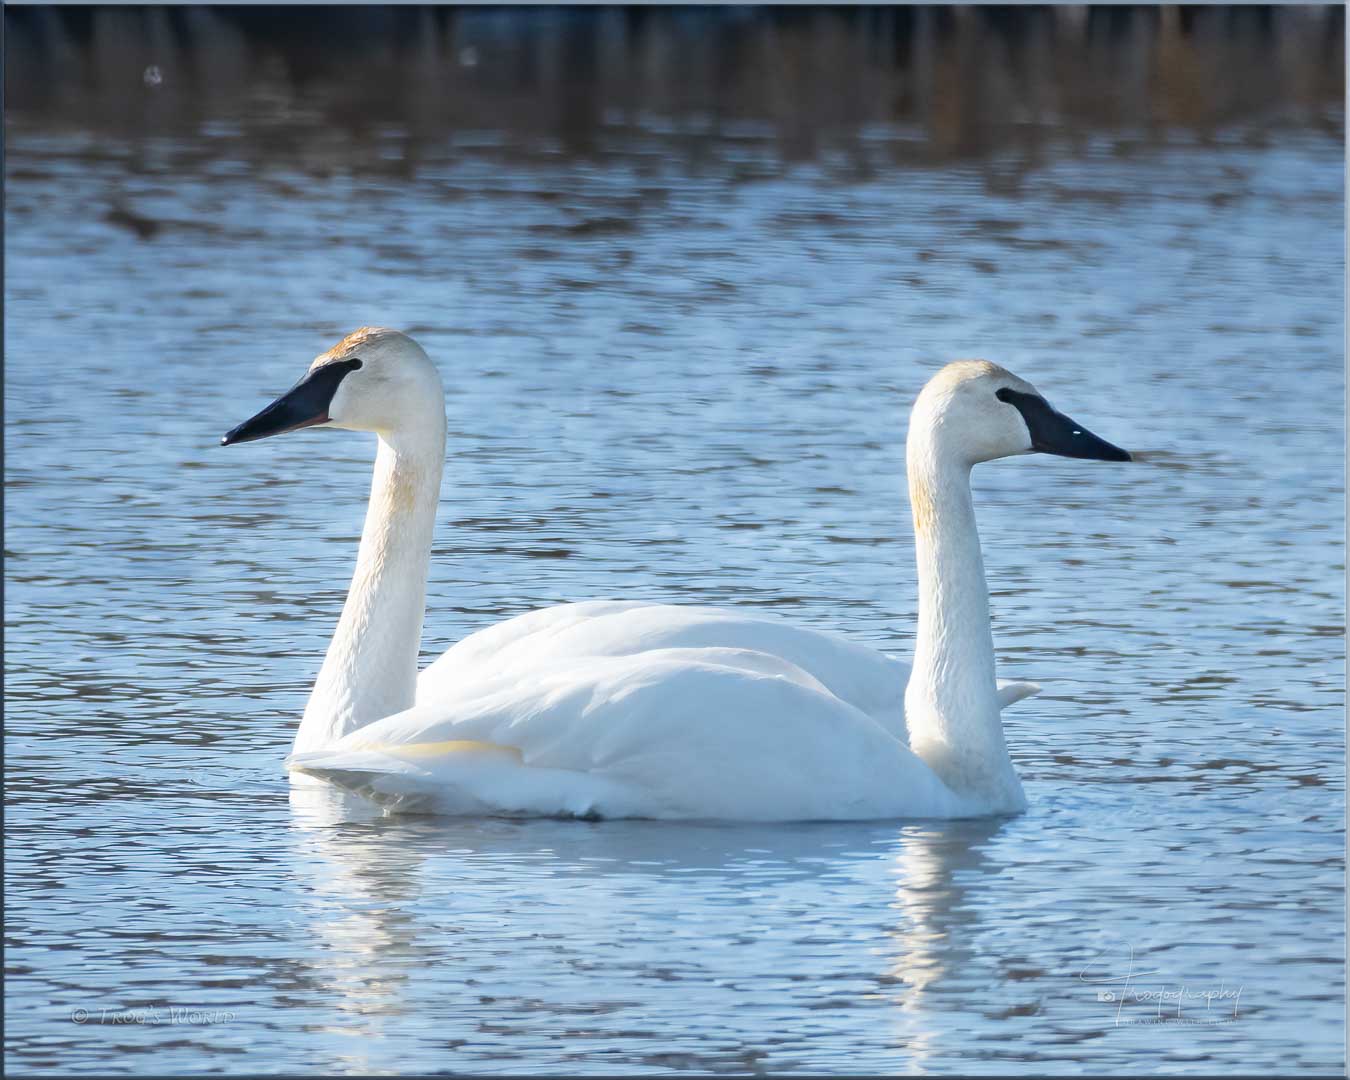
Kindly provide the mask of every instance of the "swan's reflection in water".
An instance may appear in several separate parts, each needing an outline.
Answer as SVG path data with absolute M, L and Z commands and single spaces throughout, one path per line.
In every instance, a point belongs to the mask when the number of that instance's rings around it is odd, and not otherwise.
M 987 854 L 992 840 L 1007 824 L 1007 819 L 979 819 L 966 821 L 924 823 L 904 827 L 894 849 L 894 908 L 898 916 L 890 933 L 892 953 L 889 974 L 896 984 L 889 996 L 896 1006 L 892 1020 L 898 1041 L 916 1068 L 940 1049 L 933 1040 L 950 1026 L 939 1022 L 939 1013 L 957 1003 L 966 1009 L 988 1004 L 990 995 L 998 992 L 990 977 L 997 972 L 981 954 L 980 906 L 976 899 L 984 893 L 1000 866 Z
M 869 1039 L 879 1062 L 918 1067 L 934 1047 L 942 999 L 967 979 L 976 953 L 976 907 L 968 895 L 991 869 L 986 849 L 1001 822 L 758 825 L 478 820 L 383 816 L 375 808 L 330 789 L 296 787 L 291 794 L 295 873 L 308 902 L 302 916 L 312 932 L 311 974 L 343 1019 L 323 1026 L 331 1068 L 370 1071 L 388 1067 L 392 1056 L 380 1043 L 412 1036 L 445 1048 L 448 1065 L 511 1050 L 538 1053 L 540 1039 L 598 1039 L 623 1061 L 700 1072 L 743 1060 L 703 1054 L 701 1038 L 724 1049 L 764 1027 L 754 1010 L 782 1010 L 782 1064 L 809 1064 L 816 1049 Z M 664 1056 L 673 1042 L 686 1048 L 673 1059 Z
M 326 1022 L 310 1030 L 334 1036 L 324 1068 L 364 1073 L 379 1068 L 380 1054 L 371 1052 L 371 1042 L 384 1036 L 387 1019 L 405 1013 L 405 986 L 411 974 L 420 930 L 413 908 L 419 898 L 419 871 L 426 857 L 416 847 L 400 843 L 377 827 L 382 812 L 327 785 L 292 785 L 291 793 L 293 859 L 299 892 L 310 899 L 303 913 L 313 936 L 312 975 L 326 993 L 322 1005 L 339 1011 L 336 1024 L 330 1011 Z

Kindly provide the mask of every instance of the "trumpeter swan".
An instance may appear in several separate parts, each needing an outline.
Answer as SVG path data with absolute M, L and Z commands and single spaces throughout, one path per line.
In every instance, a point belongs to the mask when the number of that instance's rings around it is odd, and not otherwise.
M 1127 462 L 1131 457 L 1052 409 L 1033 386 L 988 361 L 951 362 L 927 382 L 913 408 L 907 442 L 907 467 L 916 543 L 920 611 L 913 669 L 846 638 L 739 611 L 619 600 L 566 604 L 518 616 L 467 637 L 418 674 L 417 665 L 430 552 L 444 458 L 446 427 L 443 391 L 435 366 L 414 340 L 394 330 L 363 327 L 317 358 L 297 386 L 221 439 L 230 445 L 317 425 L 377 434 L 372 490 L 350 591 L 300 724 L 288 767 L 391 807 L 454 814 L 768 820 L 964 817 L 1020 812 L 1027 804 L 1005 745 L 999 710 L 1039 687 L 996 681 L 987 590 L 969 480 L 972 466 L 993 458 L 1036 452 Z

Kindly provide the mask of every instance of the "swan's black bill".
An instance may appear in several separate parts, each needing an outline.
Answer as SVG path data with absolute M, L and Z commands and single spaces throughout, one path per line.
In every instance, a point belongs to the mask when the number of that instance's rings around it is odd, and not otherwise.
M 999 399 L 1014 406 L 1019 410 L 1030 433 L 1033 451 L 1048 453 L 1072 458 L 1113 461 L 1131 461 L 1131 455 L 1126 451 L 1102 439 L 1068 417 L 1054 409 L 1040 396 L 1003 388 L 995 393 Z
M 361 361 L 354 358 L 324 365 L 311 371 L 286 393 L 257 414 L 231 430 L 220 440 L 223 446 L 260 439 L 328 422 L 331 402 L 343 378 L 351 371 L 361 366 Z

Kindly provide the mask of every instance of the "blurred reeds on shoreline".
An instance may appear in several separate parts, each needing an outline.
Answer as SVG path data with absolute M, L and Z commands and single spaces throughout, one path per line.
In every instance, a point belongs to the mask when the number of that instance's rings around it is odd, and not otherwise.
M 1232 131 L 1257 142 L 1276 129 L 1297 127 L 1344 139 L 1344 9 L 1338 6 L 1120 7 L 754 7 L 723 8 L 267 7 L 52 7 L 6 8 L 6 120 L 11 134 L 79 130 L 130 140 L 247 128 L 256 160 L 292 156 L 296 140 L 338 134 L 363 141 L 393 130 L 410 148 L 402 168 L 417 160 L 417 148 L 455 141 L 589 157 L 629 131 L 659 135 L 695 163 L 709 140 L 767 146 L 782 161 L 811 160 L 831 151 L 866 159 L 881 143 L 883 156 L 909 164 L 983 158 L 1006 150 L 1034 157 L 1042 143 L 1107 131 L 1146 143 L 1185 132 L 1201 140 Z

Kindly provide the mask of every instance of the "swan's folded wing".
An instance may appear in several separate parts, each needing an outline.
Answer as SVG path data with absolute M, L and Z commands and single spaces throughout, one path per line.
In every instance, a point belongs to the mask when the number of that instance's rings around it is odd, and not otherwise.
M 467 683 L 506 682 L 532 678 L 539 669 L 560 662 L 632 656 L 657 650 L 724 648 L 772 655 L 809 674 L 833 695 L 866 713 L 902 741 L 906 741 L 902 702 L 909 675 L 908 666 L 875 649 L 833 633 L 801 627 L 781 618 L 731 609 L 618 601 L 591 601 L 534 611 L 470 635 L 445 653 L 418 676 L 417 703 L 444 701 Z
M 562 654 L 563 643 L 571 643 L 571 654 L 578 655 L 575 643 L 585 641 L 589 631 L 600 620 L 651 605 L 643 601 L 593 600 L 555 605 L 530 611 L 476 631 L 450 647 L 419 676 L 419 693 L 426 687 L 438 690 L 446 681 L 453 682 L 486 669 L 496 670 L 515 662 L 524 662 Z
M 534 812 L 597 813 L 606 816 L 694 817 L 775 820 L 943 815 L 953 812 L 951 794 L 908 748 L 864 713 L 836 697 L 811 676 L 777 657 L 730 649 L 668 649 L 557 665 L 508 687 L 496 683 L 480 692 L 469 685 L 449 699 L 423 704 L 347 735 L 322 756 L 296 755 L 291 766 L 319 774 L 349 767 L 359 773 L 373 751 L 424 771 L 433 779 L 413 778 L 424 791 L 439 782 L 449 794 L 469 776 L 483 776 L 471 759 L 493 753 L 492 764 L 512 794 L 503 797 L 494 784 L 474 785 L 474 792 L 515 813 L 505 802 L 531 802 Z M 550 799 L 558 804 L 552 811 L 538 808 Z

